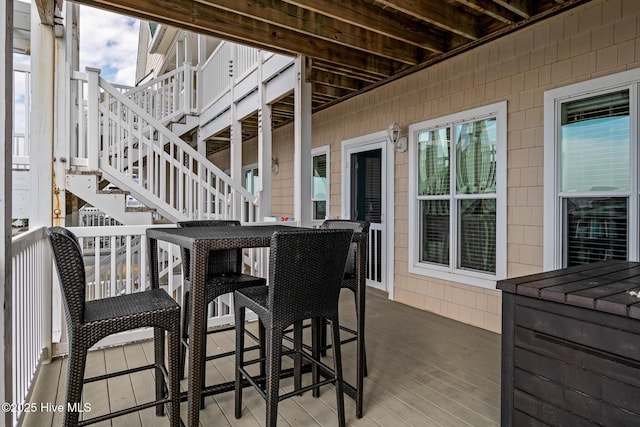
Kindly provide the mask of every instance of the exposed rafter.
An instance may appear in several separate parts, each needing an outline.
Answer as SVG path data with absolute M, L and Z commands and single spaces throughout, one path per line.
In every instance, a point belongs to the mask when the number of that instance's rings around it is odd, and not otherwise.
M 306 79 L 312 85 L 312 103 L 315 110 L 335 104 L 360 93 L 429 66 L 560 12 L 593 0 L 297 0 L 77 0 L 82 4 L 93 6 L 275 52 L 292 55 L 302 55 L 308 57 Z M 272 104 L 272 123 L 276 127 L 293 119 L 293 102 L 291 94 Z M 250 117 L 246 122 L 247 136 L 255 131 Z M 34 0 L 44 6 L 54 4 L 52 0 Z M 221 147 L 221 141 L 212 142 L 215 147 Z

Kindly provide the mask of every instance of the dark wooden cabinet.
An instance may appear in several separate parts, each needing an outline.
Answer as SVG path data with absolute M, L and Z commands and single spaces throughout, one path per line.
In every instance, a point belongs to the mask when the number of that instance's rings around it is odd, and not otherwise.
M 591 264 L 500 281 L 498 286 L 503 292 L 502 368 L 502 426 L 539 426 L 544 425 L 563 426 L 640 426 L 640 299 L 628 292 L 640 290 L 640 263 L 613 261 L 604 263 Z

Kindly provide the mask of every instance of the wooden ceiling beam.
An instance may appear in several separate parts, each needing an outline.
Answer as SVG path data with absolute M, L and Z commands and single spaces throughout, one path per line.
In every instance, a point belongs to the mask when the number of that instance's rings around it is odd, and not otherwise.
M 352 49 L 335 43 L 298 33 L 288 29 L 190 0 L 78 0 L 77 3 L 101 8 L 120 13 L 127 13 L 142 19 L 163 23 L 278 53 L 293 54 L 300 54 L 356 69 L 362 69 L 386 77 L 393 75 L 407 68 L 407 64 Z
M 367 83 L 352 77 L 332 73 L 324 70 L 313 69 L 308 73 L 309 81 L 313 83 L 335 87 L 350 91 L 356 91 L 362 89 Z
M 349 24 L 382 34 L 428 50 L 435 53 L 441 53 L 448 50 L 448 38 L 444 32 L 436 33 L 427 31 L 425 27 L 416 22 L 408 20 L 399 23 L 389 19 L 389 15 L 379 8 L 360 0 L 282 0 L 285 2 L 345 22 Z
M 476 25 L 476 17 L 464 9 L 441 1 L 432 1 L 428 2 L 411 0 L 375 0 L 375 2 L 423 21 L 425 21 L 446 31 L 455 33 L 471 40 L 478 40 L 482 35 Z
M 517 14 L 523 18 L 527 19 L 531 17 L 531 2 L 527 0 L 492 0 L 497 4 Z
M 345 67 L 339 66 L 323 61 L 314 60 L 311 62 L 312 66 L 307 69 L 316 69 L 326 71 L 332 73 L 351 77 L 371 83 L 376 82 L 380 80 L 385 77 L 379 75 L 368 72 L 366 70 L 356 69 Z
M 53 26 L 54 24 L 54 17 L 56 9 L 60 10 L 60 7 L 56 7 L 56 0 L 34 0 L 37 8 L 41 23 L 44 25 Z
M 521 16 L 514 13 L 507 9 L 501 7 L 491 0 L 456 0 L 457 2 L 466 6 L 503 23 L 510 25 L 522 19 Z
M 419 63 L 424 59 L 424 49 L 370 30 L 348 24 L 300 7 L 282 2 L 275 2 L 271 0 L 256 0 L 249 2 L 239 2 L 235 0 L 195 0 L 196 2 L 252 18 L 310 36 L 315 37 L 375 55 L 412 65 Z

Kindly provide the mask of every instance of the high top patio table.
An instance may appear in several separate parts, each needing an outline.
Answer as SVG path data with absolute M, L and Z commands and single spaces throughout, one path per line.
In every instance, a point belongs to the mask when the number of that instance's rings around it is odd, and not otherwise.
M 200 227 L 178 228 L 149 228 L 146 232 L 150 265 L 150 277 L 154 287 L 159 284 L 157 241 L 161 240 L 191 250 L 191 300 L 192 312 L 190 327 L 193 332 L 189 340 L 189 372 L 187 398 L 188 403 L 187 426 L 198 426 L 201 395 L 207 395 L 234 390 L 234 381 L 207 387 L 202 384 L 200 363 L 202 352 L 206 351 L 203 334 L 194 331 L 203 331 L 206 326 L 204 291 L 207 259 L 210 250 L 269 247 L 273 233 L 280 230 L 292 231 L 306 229 L 277 224 L 266 224 L 264 225 L 244 225 L 240 227 Z M 366 284 L 367 233 L 355 233 L 353 240 L 357 245 L 356 260 L 358 267 L 357 271 L 358 285 L 356 298 L 358 307 L 357 322 L 357 362 L 355 387 L 345 382 L 345 393 L 356 401 L 356 416 L 361 419 L 362 415 L 364 365 L 363 350 Z

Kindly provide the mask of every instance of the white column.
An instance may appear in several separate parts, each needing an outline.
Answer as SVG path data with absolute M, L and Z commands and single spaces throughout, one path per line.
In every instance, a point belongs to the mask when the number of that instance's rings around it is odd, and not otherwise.
M 311 220 L 311 117 L 312 111 L 311 84 L 306 82 L 305 58 L 299 55 L 295 61 L 297 78 L 294 90 L 294 205 L 294 217 L 299 225 L 310 226 Z
M 237 76 L 236 49 L 234 44 L 230 54 L 232 83 L 231 86 L 231 112 L 230 135 L 230 174 L 232 179 L 238 184 L 242 185 L 242 125 L 238 117 L 237 109 L 237 105 L 235 97 L 235 85 Z M 236 197 L 233 208 L 234 218 L 241 218 L 241 200 Z
M 203 81 L 203 75 L 202 68 L 207 59 L 207 37 L 199 34 L 197 37 L 197 73 L 196 82 L 197 86 L 196 99 L 196 106 L 197 114 L 202 113 L 202 93 L 204 84 Z M 200 132 L 198 127 L 197 136 L 197 151 L 201 154 L 206 157 L 206 142 L 200 136 Z
M 88 160 L 88 168 L 93 171 L 97 171 L 99 167 L 100 123 L 100 114 L 99 110 L 100 96 L 99 81 L 101 69 L 96 68 L 86 67 L 87 78 L 88 80 L 87 88 L 88 92 L 87 97 L 87 149 L 86 153 Z
M 207 37 L 202 35 L 197 35 L 197 90 L 202 92 L 204 84 L 202 78 L 202 68 L 205 63 L 207 59 Z M 202 96 L 197 96 L 197 104 L 196 106 L 198 115 L 202 112 Z
M 54 132 L 54 104 L 55 44 L 54 27 L 41 24 L 36 2 L 31 2 L 31 41 L 32 117 L 30 129 L 31 137 L 30 163 L 31 179 L 30 194 L 32 202 L 30 206 L 29 224 L 30 228 L 38 226 L 50 226 L 54 217 L 52 206 L 55 198 L 51 190 L 53 185 L 52 174 L 52 167 Z M 56 182 L 60 188 L 64 189 L 64 182 Z
M 0 283 L 0 305 L 3 309 L 3 314 L 0 318 L 0 334 L 2 338 L 1 351 L 0 376 L 3 380 L 0 386 L 0 402 L 14 402 L 12 394 L 12 346 L 11 321 L 12 317 L 11 258 L 12 178 L 11 180 L 12 166 L 13 78 L 13 58 L 11 53 L 13 49 L 12 37 L 13 31 L 13 0 L 5 0 L 0 10 L 1 18 L 0 45 L 5 53 L 4 58 L 0 66 L 0 74 L 2 81 L 0 88 L 0 113 L 4 119 L 0 123 L 0 127 L 4 140 L 2 160 L 0 164 L 0 219 L 1 223 L 0 232 L 3 242 L 0 246 L 0 275 L 3 279 Z M 1 418 L 0 424 L 12 425 L 12 415 L 11 411 L 5 411 Z
M 258 68 L 258 85 L 259 95 L 258 118 L 258 158 L 259 180 L 260 210 L 260 217 L 255 220 L 262 221 L 266 215 L 271 217 L 272 211 L 272 160 L 273 156 L 272 147 L 272 130 L 271 107 L 266 101 L 266 89 L 262 74 L 262 52 L 260 52 Z

